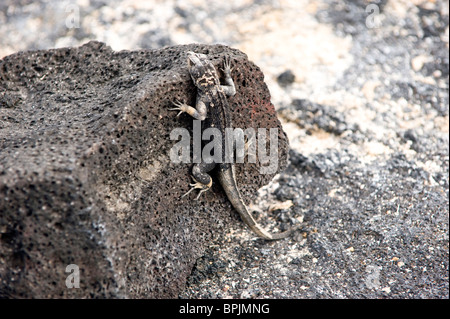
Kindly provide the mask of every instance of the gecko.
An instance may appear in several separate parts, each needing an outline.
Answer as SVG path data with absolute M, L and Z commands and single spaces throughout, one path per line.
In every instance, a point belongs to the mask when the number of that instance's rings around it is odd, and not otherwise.
M 222 70 L 225 76 L 225 85 L 221 85 L 218 74 L 212 62 L 208 59 L 207 55 L 189 51 L 187 61 L 189 74 L 197 90 L 196 103 L 195 107 L 179 101 L 172 102 L 175 107 L 169 110 L 179 111 L 178 116 L 185 112 L 195 119 L 202 121 L 202 130 L 211 127 L 219 129 L 222 134 L 222 161 L 213 161 L 209 163 L 203 160 L 199 163 L 194 164 L 192 171 L 192 177 L 195 183 L 190 184 L 191 188 L 183 197 L 187 195 L 196 189 L 200 190 L 196 200 L 203 193 L 210 189 L 213 181 L 211 176 L 208 173 L 218 166 L 218 179 L 229 200 L 247 226 L 255 233 L 259 236 L 267 240 L 276 240 L 285 238 L 291 235 L 300 225 L 295 226 L 285 232 L 275 233 L 271 233 L 265 230 L 262 226 L 258 224 L 249 211 L 241 195 L 236 181 L 235 172 L 235 168 L 233 163 L 225 163 L 224 159 L 225 155 L 225 128 L 232 128 L 232 122 L 230 110 L 227 98 L 235 95 L 236 89 L 231 74 L 232 70 L 230 60 L 228 56 L 225 57 L 224 66 Z

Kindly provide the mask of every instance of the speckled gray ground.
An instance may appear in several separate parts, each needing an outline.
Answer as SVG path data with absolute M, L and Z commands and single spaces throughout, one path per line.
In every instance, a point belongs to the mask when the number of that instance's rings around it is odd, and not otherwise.
M 244 51 L 264 72 L 275 105 L 291 143 L 290 166 L 262 192 L 256 210 L 266 209 L 275 203 L 279 209 L 274 212 L 281 222 L 287 218 L 284 209 L 295 210 L 303 217 L 305 228 L 294 239 L 270 243 L 257 239 L 243 226 L 221 237 L 197 262 L 181 298 L 448 298 L 448 259 L 449 111 L 448 1 L 339 1 L 335 0 L 309 1 L 260 1 L 254 6 L 251 1 L 147 1 L 116 1 L 108 7 L 101 1 L 83 1 L 79 0 L 68 12 L 80 12 L 79 28 L 67 28 L 67 5 L 52 4 L 42 1 L 5 1 L 0 6 L 0 56 L 20 50 L 82 44 L 91 39 L 107 42 L 114 50 L 158 47 L 193 42 L 224 43 Z M 293 83 L 277 83 L 277 76 L 290 69 L 296 78 Z M 267 219 L 263 213 L 258 213 L 261 224 Z

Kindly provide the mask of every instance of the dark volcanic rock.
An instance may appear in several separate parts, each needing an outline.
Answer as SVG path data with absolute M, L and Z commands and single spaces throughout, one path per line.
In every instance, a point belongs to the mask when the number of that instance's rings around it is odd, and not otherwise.
M 277 77 L 277 82 L 282 86 L 287 86 L 291 84 L 295 81 L 295 74 L 290 70 L 286 70 Z
M 209 54 L 217 68 L 221 67 L 224 54 L 229 55 L 237 72 L 233 74 L 238 93 L 230 101 L 235 127 L 250 127 L 279 128 L 279 168 L 285 166 L 287 155 L 287 140 L 276 116 L 262 73 L 242 52 L 223 46 L 192 45 L 171 47 L 165 49 L 115 52 L 100 42 L 91 42 L 80 47 L 18 53 L 4 58 L 0 65 L 0 296 L 12 297 L 175 297 L 183 287 L 196 259 L 202 255 L 208 242 L 227 230 L 226 225 L 240 222 L 218 184 L 198 201 L 179 197 L 189 189 L 191 165 L 171 163 L 168 152 L 176 141 L 170 141 L 169 134 L 176 127 L 191 128 L 192 120 L 186 114 L 176 118 L 176 112 L 168 111 L 175 99 L 194 104 L 196 92 L 187 73 L 185 52 L 189 50 Z M 236 166 L 242 194 L 248 199 L 254 196 L 255 191 L 271 179 L 274 175 L 261 175 L 255 163 Z M 80 289 L 67 289 L 65 267 L 74 263 L 80 268 Z

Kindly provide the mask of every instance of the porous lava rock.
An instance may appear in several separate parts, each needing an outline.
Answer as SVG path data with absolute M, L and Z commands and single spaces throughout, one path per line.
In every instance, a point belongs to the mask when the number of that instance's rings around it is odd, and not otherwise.
M 279 128 L 279 171 L 287 164 L 287 140 L 278 120 L 262 72 L 242 52 L 222 45 L 183 45 L 156 50 L 116 51 L 101 42 L 90 42 L 80 47 L 21 52 L 3 58 L 0 62 L 0 294 L 4 297 L 70 297 L 173 298 L 182 290 L 195 262 L 220 232 L 226 232 L 231 223 L 242 223 L 218 184 L 195 202 L 194 196 L 180 197 L 189 189 L 191 165 L 172 163 L 169 156 L 170 148 L 177 142 L 170 139 L 170 132 L 177 127 L 192 129 L 192 119 L 186 114 L 176 117 L 176 112 L 169 110 L 176 99 L 195 105 L 196 92 L 187 70 L 186 51 L 206 53 L 219 71 L 226 54 L 231 58 L 237 94 L 229 100 L 235 128 Z M 269 181 L 275 174 L 261 175 L 257 164 L 237 164 L 237 180 L 246 201 L 254 198 L 256 190 Z M 67 288 L 66 279 L 73 274 L 67 266 L 75 264 L 79 270 L 80 288 Z

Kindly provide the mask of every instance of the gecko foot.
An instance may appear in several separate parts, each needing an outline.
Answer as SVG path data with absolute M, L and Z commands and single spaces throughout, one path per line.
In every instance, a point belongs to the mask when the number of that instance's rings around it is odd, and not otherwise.
M 225 68 L 221 69 L 224 73 L 229 75 L 233 69 L 232 67 L 231 69 L 231 63 L 229 57 L 230 56 L 225 56 L 224 67 Z
M 180 198 L 182 198 L 186 196 L 196 189 L 200 189 L 200 191 L 196 198 L 194 199 L 198 200 L 202 193 L 203 193 L 210 189 L 211 185 L 211 183 L 207 185 L 201 183 L 197 181 L 194 183 L 190 184 L 190 185 L 192 188 L 186 193 Z
M 190 106 L 184 103 L 177 100 L 174 103 L 173 101 L 173 105 L 177 107 L 173 108 L 171 108 L 168 110 L 173 111 L 179 111 L 179 112 L 176 116 L 176 117 L 180 116 L 183 112 L 187 112 L 190 107 Z

